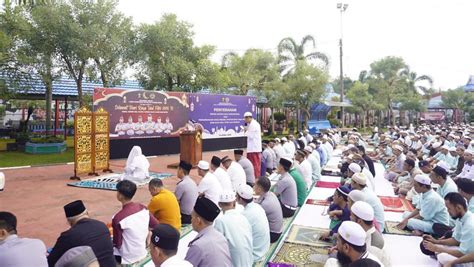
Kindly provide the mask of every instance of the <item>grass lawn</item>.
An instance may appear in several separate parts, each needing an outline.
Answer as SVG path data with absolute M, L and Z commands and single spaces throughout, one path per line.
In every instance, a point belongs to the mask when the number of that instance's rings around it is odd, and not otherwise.
M 9 167 L 31 165 L 43 165 L 59 163 L 65 163 L 74 161 L 74 148 L 68 148 L 64 153 L 60 154 L 30 154 L 22 152 L 13 151 L 9 152 L 4 151 L 0 152 L 0 167 Z

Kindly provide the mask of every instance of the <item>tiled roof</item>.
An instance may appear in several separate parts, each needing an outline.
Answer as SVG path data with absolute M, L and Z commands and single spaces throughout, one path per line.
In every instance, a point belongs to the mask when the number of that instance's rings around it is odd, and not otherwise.
M 66 77 L 62 77 L 53 82 L 53 96 L 66 96 L 77 97 L 78 93 L 76 84 L 74 80 Z M 31 95 L 43 95 L 46 93 L 46 89 L 44 85 L 40 79 L 33 77 L 24 87 L 28 89 L 18 90 L 17 93 Z M 82 86 L 84 95 L 92 95 L 94 88 L 103 87 L 102 83 L 84 81 Z M 135 80 L 126 80 L 121 84 L 116 86 L 113 88 L 130 89 L 130 90 L 137 89 L 143 89 L 139 82 Z

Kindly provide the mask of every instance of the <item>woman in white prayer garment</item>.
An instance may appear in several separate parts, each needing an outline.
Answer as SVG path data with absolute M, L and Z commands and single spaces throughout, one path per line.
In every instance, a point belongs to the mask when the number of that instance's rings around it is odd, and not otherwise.
M 121 180 L 129 180 L 138 183 L 144 182 L 149 176 L 149 170 L 150 164 L 148 160 L 142 153 L 142 149 L 138 146 L 134 146 L 130 152 L 127 161 L 124 174 L 122 175 Z

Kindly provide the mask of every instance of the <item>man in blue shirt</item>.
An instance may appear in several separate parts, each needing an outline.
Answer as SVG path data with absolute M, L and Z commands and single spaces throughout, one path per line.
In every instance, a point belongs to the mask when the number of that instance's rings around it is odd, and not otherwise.
M 264 209 L 259 205 L 253 201 L 253 190 L 250 186 L 245 184 L 240 186 L 237 191 L 237 202 L 245 207 L 242 213 L 247 219 L 251 226 L 252 233 L 253 247 L 253 254 L 254 262 L 260 260 L 267 252 L 269 248 L 270 244 L 270 233 L 269 224 L 265 222 L 267 222 L 267 217 Z
M 452 191 L 445 196 L 445 203 L 451 217 L 457 221 L 454 230 L 452 238 L 436 239 L 428 235 L 423 236 L 424 241 L 422 242 L 421 247 L 424 254 L 431 255 L 436 255 L 437 258 L 440 264 L 443 265 L 455 260 L 467 254 L 474 252 L 474 217 L 472 213 L 467 210 L 467 205 L 465 200 L 461 194 Z
M 412 212 L 405 212 L 403 215 L 403 220 L 398 224 L 398 228 L 403 229 L 407 227 L 410 230 L 417 231 L 414 233 L 419 234 L 424 233 L 433 234 L 433 224 L 445 225 L 445 226 L 449 225 L 448 213 L 442 197 L 433 190 L 431 186 L 431 179 L 425 175 L 416 175 L 414 179 L 415 181 L 414 186 L 415 190 L 420 196 L 416 209 Z M 439 235 L 444 235 L 444 233 L 439 233 Z

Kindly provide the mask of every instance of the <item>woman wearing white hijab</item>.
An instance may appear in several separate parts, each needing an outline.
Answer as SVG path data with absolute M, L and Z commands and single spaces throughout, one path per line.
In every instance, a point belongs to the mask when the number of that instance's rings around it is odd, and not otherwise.
M 125 173 L 122 175 L 121 180 L 129 180 L 138 183 L 145 181 L 149 176 L 149 169 L 150 165 L 148 160 L 142 153 L 141 147 L 135 145 L 130 152 L 127 161 L 125 169 Z

